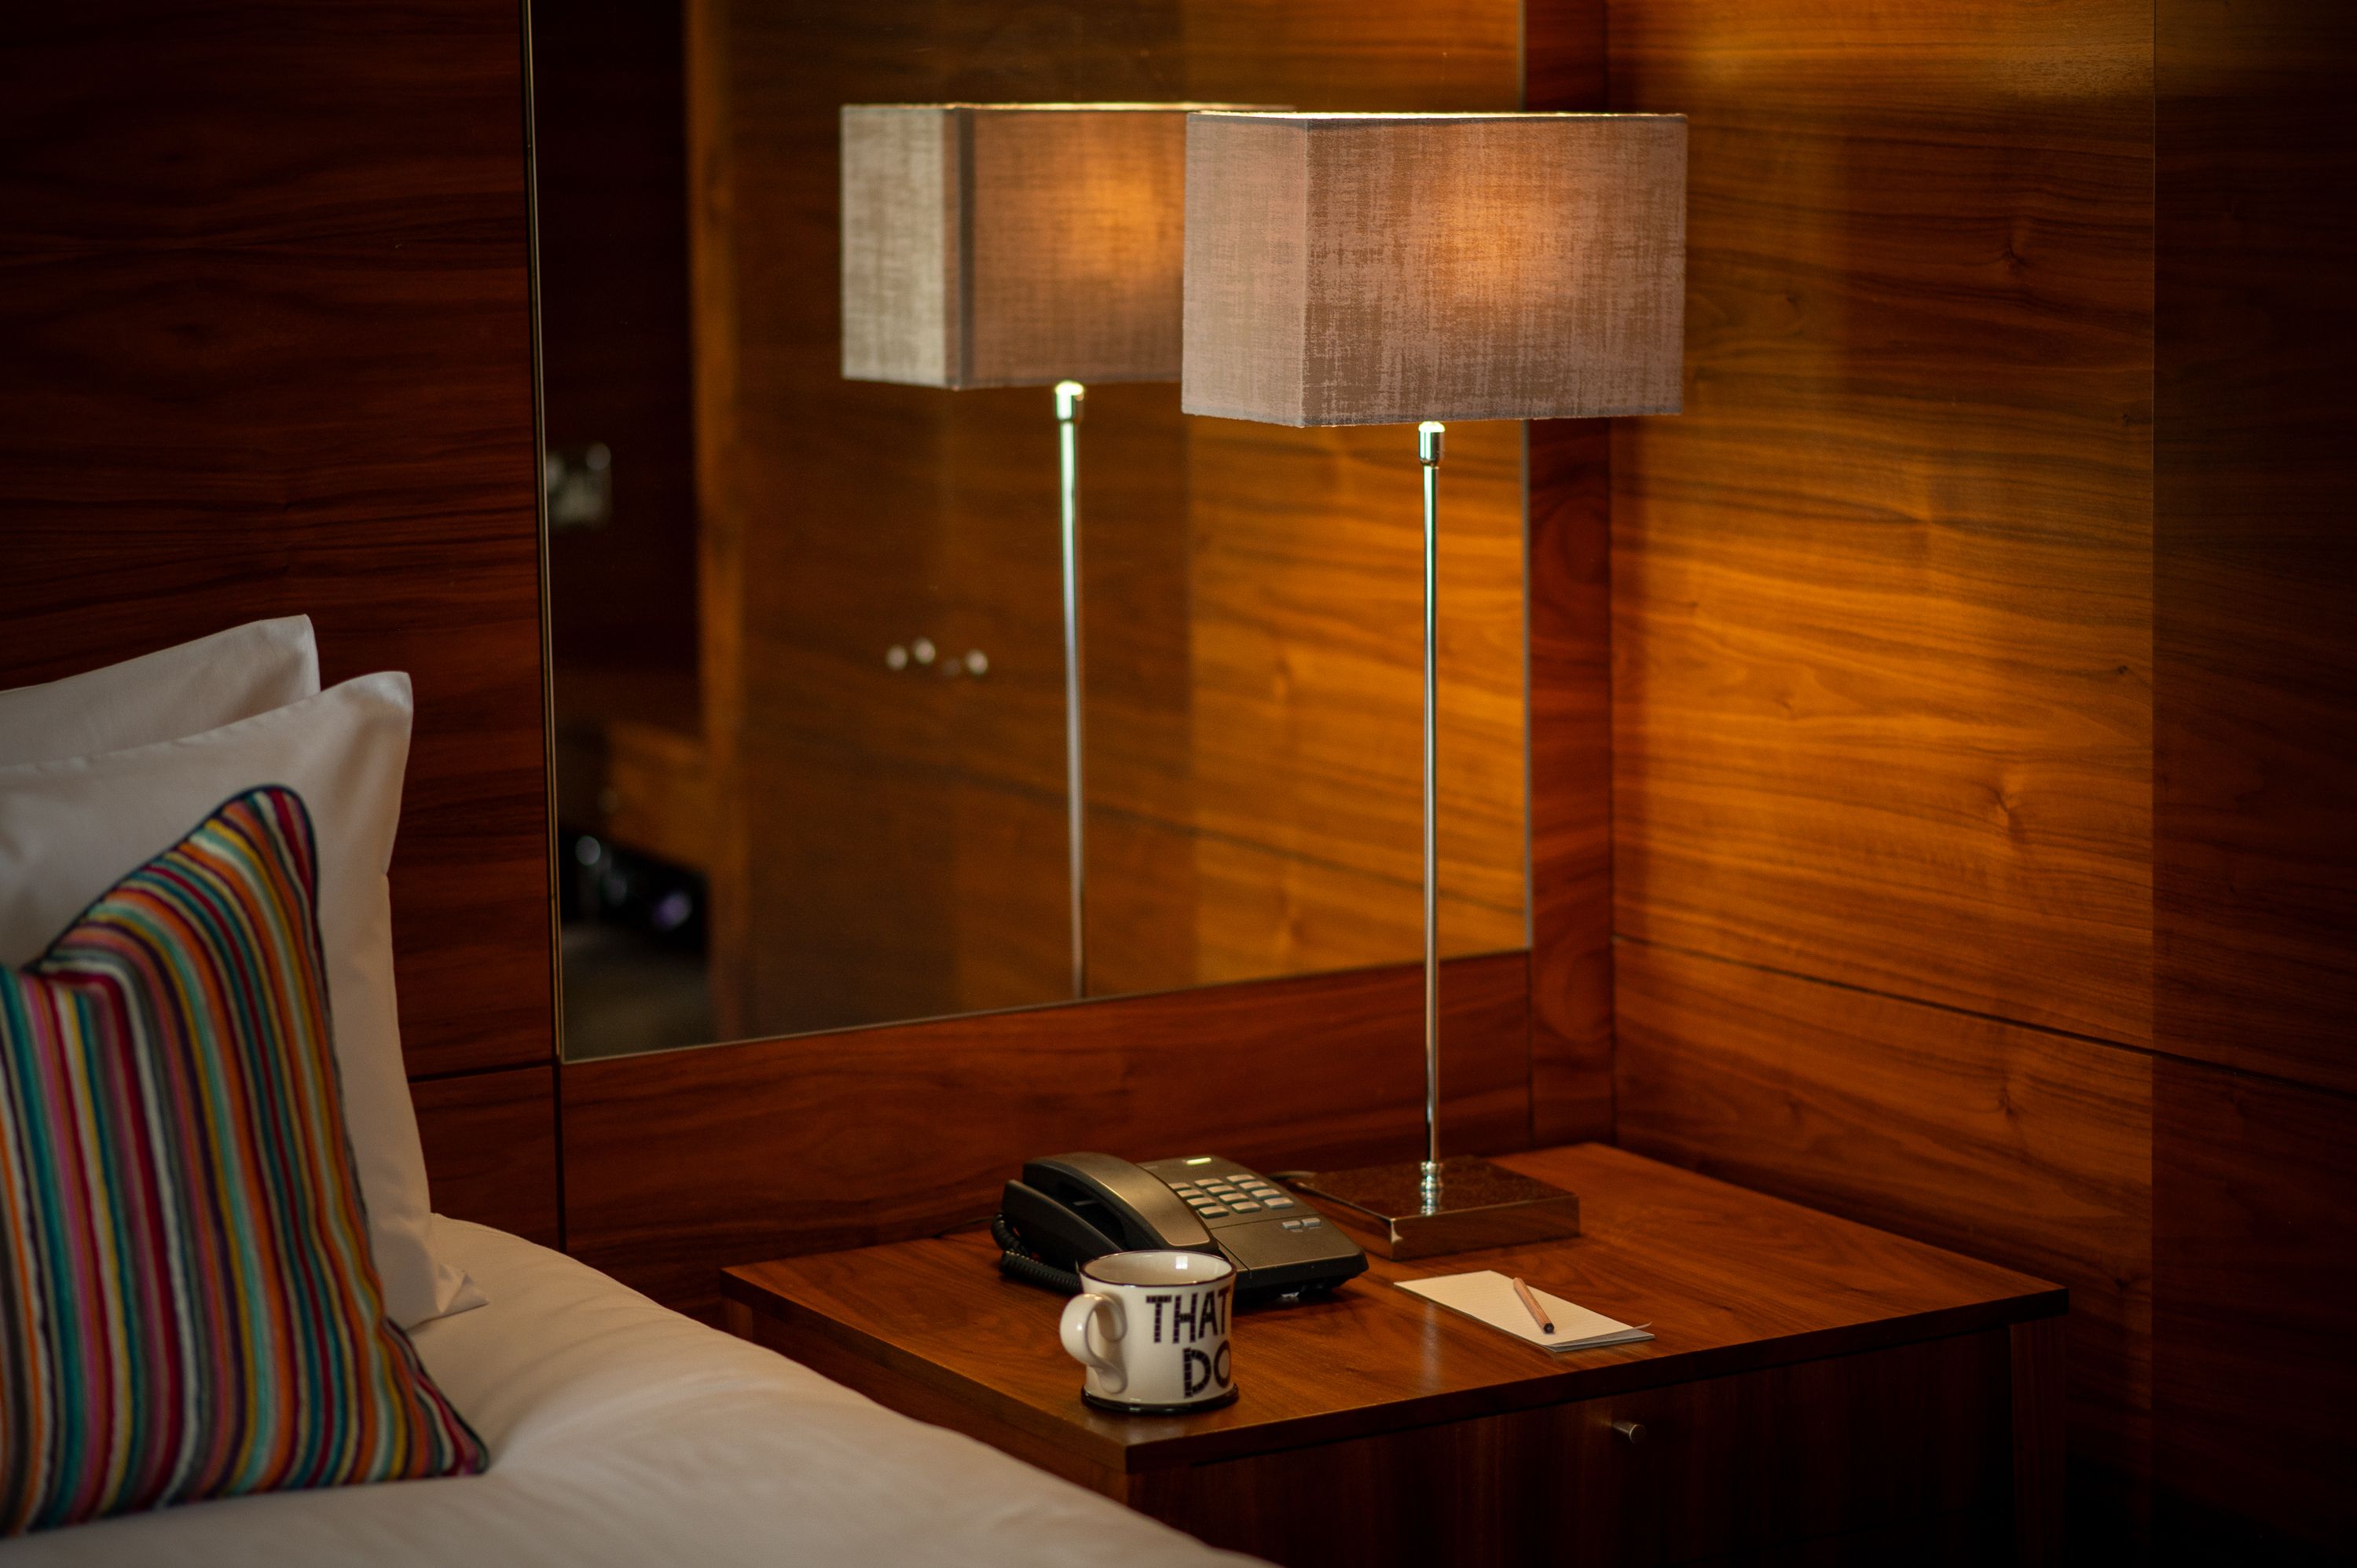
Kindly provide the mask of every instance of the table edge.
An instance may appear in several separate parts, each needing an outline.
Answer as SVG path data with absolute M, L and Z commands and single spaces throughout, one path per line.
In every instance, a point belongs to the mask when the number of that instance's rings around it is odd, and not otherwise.
M 1124 1442 L 1070 1421 L 1082 1412 L 1076 1376 L 1070 1413 L 1031 1403 L 782 1293 L 755 1273 L 795 1261 L 784 1258 L 722 1269 L 722 1295 L 796 1332 L 811 1333 L 972 1405 L 979 1412 L 1115 1473 L 1130 1474 L 1282 1451 L 1851 1356 L 2068 1316 L 2069 1289 L 2059 1286 L 1856 1324 L 1663 1356 L 1615 1351 L 1555 1353 L 1532 1348 L 1533 1357 L 1592 1354 L 1615 1358 L 1594 1365 L 1567 1366 L 1557 1360 L 1542 1375 L 1243 1426 L 1213 1427 Z M 1249 1396 L 1248 1370 L 1238 1381 Z

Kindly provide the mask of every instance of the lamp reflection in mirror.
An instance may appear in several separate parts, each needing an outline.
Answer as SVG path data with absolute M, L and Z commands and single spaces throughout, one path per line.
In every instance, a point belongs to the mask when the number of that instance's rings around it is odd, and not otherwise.
M 1086 995 L 1085 800 L 1078 436 L 1087 382 L 1176 381 L 1179 373 L 1186 123 L 1189 104 L 845 105 L 841 111 L 842 373 L 846 379 L 949 388 L 1052 385 L 1060 446 L 1068 846 L 1072 995 Z
M 1479 1160 L 1442 1157 L 1440 1144 L 1435 643 L 1439 469 L 1446 420 L 1617 416 L 1679 412 L 1681 404 L 1687 122 L 1676 115 L 1199 113 L 1188 122 L 1181 408 L 1187 413 L 1300 426 L 1414 423 L 1424 480 L 1423 869 L 1426 1153 L 1419 1162 L 1321 1174 L 1308 1185 L 1388 1255 L 1414 1257 L 1577 1232 L 1577 1198 Z

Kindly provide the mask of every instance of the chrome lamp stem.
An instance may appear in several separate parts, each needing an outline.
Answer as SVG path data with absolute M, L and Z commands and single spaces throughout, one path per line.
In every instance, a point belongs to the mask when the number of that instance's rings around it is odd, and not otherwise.
M 1085 390 L 1082 383 L 1065 380 L 1054 387 L 1060 439 L 1061 553 L 1071 994 L 1078 999 L 1087 995 L 1085 918 L 1085 814 L 1082 693 L 1083 682 L 1081 618 L 1081 551 L 1077 455 L 1078 427 L 1082 415 Z
M 1438 477 L 1446 426 L 1427 420 L 1417 427 L 1418 455 L 1422 468 L 1424 506 L 1423 602 L 1423 820 L 1422 823 L 1426 1149 L 1420 1171 L 1420 1198 L 1426 1213 L 1437 1211 L 1441 1201 L 1441 1155 L 1439 1146 L 1439 1023 L 1437 813 L 1437 579 Z
M 1443 1161 L 1439 1146 L 1439 984 L 1437 812 L 1437 501 L 1444 424 L 1426 421 L 1417 429 L 1424 496 L 1424 714 L 1423 879 L 1426 1080 L 1426 1144 L 1423 1159 L 1300 1175 L 1291 1184 L 1321 1202 L 1323 1214 L 1386 1257 L 1414 1259 L 1576 1236 L 1580 1230 L 1577 1196 L 1477 1156 L 1458 1155 Z

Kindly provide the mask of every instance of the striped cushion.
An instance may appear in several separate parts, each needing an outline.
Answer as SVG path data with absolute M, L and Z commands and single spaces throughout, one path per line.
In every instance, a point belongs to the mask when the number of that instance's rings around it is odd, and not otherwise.
M 425 1375 L 406 1336 L 386 1316 L 344 1128 L 314 910 L 315 848 L 306 807 L 292 790 L 273 786 L 233 798 L 178 844 L 120 881 L 25 972 L 0 972 L 0 1537 L 188 1500 L 261 1491 L 473 1472 L 485 1463 L 480 1442 Z

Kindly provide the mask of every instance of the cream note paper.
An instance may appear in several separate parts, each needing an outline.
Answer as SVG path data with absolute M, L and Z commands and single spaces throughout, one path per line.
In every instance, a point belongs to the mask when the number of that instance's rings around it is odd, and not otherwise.
M 1400 1288 L 1550 1350 L 1587 1349 L 1652 1340 L 1654 1337 L 1643 1326 L 1631 1326 L 1531 1286 L 1533 1293 L 1548 1314 L 1555 1332 L 1543 1332 L 1519 1297 L 1509 1276 L 1493 1271 L 1482 1271 L 1398 1283 Z

